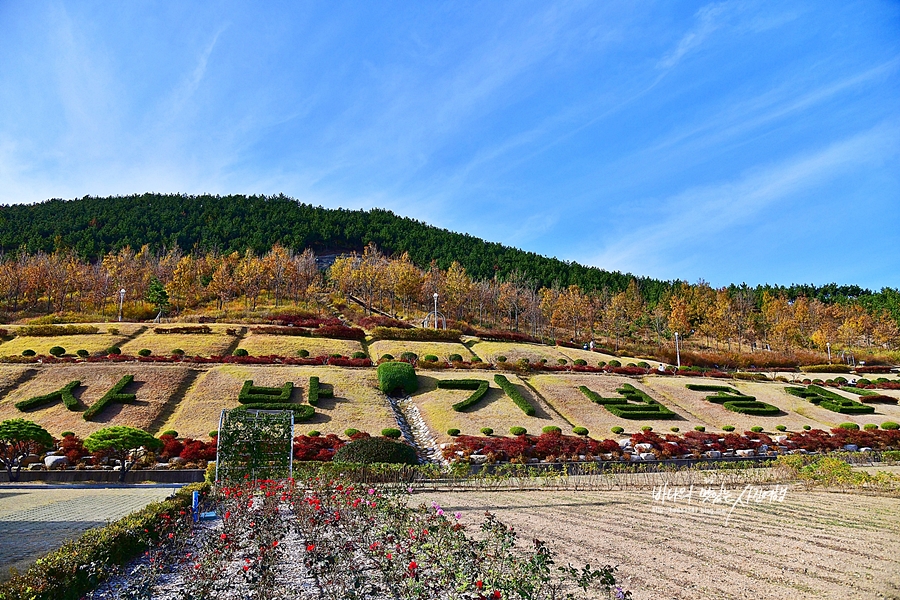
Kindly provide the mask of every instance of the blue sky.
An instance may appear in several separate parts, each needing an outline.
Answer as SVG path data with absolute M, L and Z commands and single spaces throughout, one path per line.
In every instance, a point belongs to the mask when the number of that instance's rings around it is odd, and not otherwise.
M 246 2 L 0 2 L 0 203 L 34 202 L 50 198 L 154 192 L 278 194 L 326 207 L 385 208 L 446 228 L 567 260 L 654 277 L 713 283 L 855 283 L 875 289 L 900 286 L 900 2 L 614 2 Z

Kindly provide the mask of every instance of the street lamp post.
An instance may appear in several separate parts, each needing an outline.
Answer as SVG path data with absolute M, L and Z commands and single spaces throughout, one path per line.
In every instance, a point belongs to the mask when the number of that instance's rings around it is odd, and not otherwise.
M 436 291 L 433 295 L 434 301 L 434 327 L 435 331 L 438 327 L 437 328 L 438 319 L 437 302 L 438 298 L 438 294 Z
M 675 335 L 676 354 L 677 364 L 677 368 L 680 369 L 680 358 L 679 337 L 679 333 L 675 331 L 674 337 Z
M 123 288 L 119 290 L 119 300 L 118 321 L 120 322 L 122 321 L 123 311 L 123 303 L 126 292 L 127 291 Z
M 827 351 L 828 355 L 828 361 L 830 365 L 832 361 L 830 342 L 826 342 Z

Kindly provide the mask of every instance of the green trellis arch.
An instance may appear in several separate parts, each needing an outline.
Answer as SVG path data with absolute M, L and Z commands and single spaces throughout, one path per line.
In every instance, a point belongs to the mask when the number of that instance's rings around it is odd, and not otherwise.
M 251 480 L 288 478 L 292 476 L 294 415 L 292 411 L 246 410 L 223 410 L 220 417 L 217 448 L 216 481 L 222 483 L 244 480 L 247 475 Z

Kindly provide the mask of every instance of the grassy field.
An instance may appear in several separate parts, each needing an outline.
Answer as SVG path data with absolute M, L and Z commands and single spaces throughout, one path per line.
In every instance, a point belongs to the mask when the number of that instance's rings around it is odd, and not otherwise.
M 363 347 L 358 341 L 321 338 L 312 338 L 296 336 L 283 336 L 251 333 L 246 338 L 242 339 L 238 347 L 246 349 L 251 356 L 277 355 L 282 356 L 297 356 L 299 349 L 306 349 L 311 357 L 324 355 L 339 354 L 350 357 L 354 352 L 364 351 Z
M 318 376 L 322 384 L 333 386 L 335 399 L 320 399 L 313 420 L 295 424 L 297 434 L 316 429 L 324 434 L 331 433 L 343 435 L 343 430 L 352 427 L 378 435 L 383 428 L 396 426 L 396 422 L 385 398 L 377 389 L 374 369 L 344 369 L 333 367 L 304 367 L 224 365 L 207 370 L 191 386 L 183 399 L 159 430 L 174 429 L 184 436 L 206 436 L 210 430 L 217 429 L 221 410 L 238 407 L 237 396 L 244 381 L 249 379 L 262 386 L 280 386 L 289 380 L 294 383 L 292 402 L 306 402 L 309 376 Z
M 189 356 L 202 356 L 223 355 L 232 347 L 238 336 L 225 333 L 229 329 L 236 330 L 241 326 L 210 325 L 211 334 L 164 334 L 158 333 L 152 328 L 130 341 L 121 348 L 124 353 L 135 355 L 142 349 L 149 349 L 155 355 L 171 355 L 173 350 L 181 349 Z
M 369 351 L 372 359 L 376 360 L 385 354 L 390 354 L 397 358 L 404 352 L 412 352 L 421 358 L 429 354 L 433 354 L 443 361 L 447 361 L 450 354 L 460 354 L 465 362 L 474 357 L 467 347 L 461 343 L 447 342 L 397 341 L 393 340 L 381 340 L 369 343 Z
M 564 433 L 571 434 L 571 427 L 540 399 L 514 374 L 506 373 L 508 378 L 537 409 L 537 414 L 533 417 L 526 416 L 493 381 L 494 373 L 475 371 L 465 373 L 449 372 L 419 371 L 420 389 L 412 398 L 432 432 L 440 442 L 449 441 L 447 429 L 456 428 L 466 435 L 478 435 L 481 428 L 492 427 L 497 435 L 507 435 L 512 426 L 523 426 L 531 433 L 539 434 L 543 426 L 558 425 Z M 443 390 L 437 388 L 437 379 L 479 379 L 488 381 L 490 386 L 489 392 L 478 404 L 464 412 L 453 411 L 451 405 L 469 396 L 472 391 L 460 390 Z
M 60 365 L 40 368 L 37 374 L 11 391 L 0 400 L 0 420 L 16 418 L 23 418 L 37 422 L 57 437 L 62 431 L 70 430 L 81 436 L 85 436 L 98 429 L 111 425 L 126 425 L 152 430 L 159 418 L 178 398 L 179 389 L 192 372 L 188 367 L 172 366 L 114 364 L 110 365 L 90 365 L 89 369 L 81 365 Z M 57 390 L 73 380 L 80 380 L 82 385 L 73 392 L 83 406 L 81 411 L 75 412 L 67 410 L 61 402 L 25 412 L 20 411 L 13 406 L 18 401 Z M 126 374 L 135 375 L 135 381 L 124 389 L 125 393 L 135 393 L 137 398 L 134 404 L 112 404 L 90 421 L 85 421 L 80 414 L 103 395 Z

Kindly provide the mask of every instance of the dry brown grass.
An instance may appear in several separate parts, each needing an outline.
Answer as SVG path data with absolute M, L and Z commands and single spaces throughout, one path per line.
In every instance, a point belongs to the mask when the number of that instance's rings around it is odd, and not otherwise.
M 446 433 L 449 428 L 456 428 L 466 435 L 480 435 L 480 428 L 492 427 L 497 435 L 506 435 L 512 426 L 524 426 L 530 433 L 539 434 L 543 426 L 556 425 L 566 433 L 571 433 L 571 427 L 538 397 L 513 373 L 504 373 L 507 377 L 537 409 L 537 416 L 529 417 L 493 382 L 494 372 L 427 372 L 419 371 L 420 389 L 412 398 L 431 431 L 440 442 L 452 439 Z M 490 388 L 486 396 L 475 406 L 464 412 L 455 412 L 451 405 L 468 397 L 472 391 L 460 390 L 443 390 L 437 388 L 437 379 L 456 379 L 460 378 L 488 380 Z
M 229 335 L 225 332 L 228 327 L 218 325 L 212 326 L 212 334 L 162 334 L 156 333 L 151 329 L 138 336 L 121 347 L 124 354 L 137 355 L 138 351 L 145 348 L 151 350 L 153 355 L 171 355 L 173 350 L 181 349 L 189 356 L 203 356 L 224 355 L 236 340 L 236 335 Z
M 244 381 L 249 379 L 262 386 L 280 386 L 289 380 L 294 383 L 293 402 L 306 402 L 309 377 L 314 375 L 320 378 L 321 383 L 333 386 L 335 399 L 320 399 L 314 419 L 296 425 L 297 434 L 314 429 L 326 434 L 331 433 L 342 435 L 344 430 L 351 427 L 377 435 L 385 427 L 395 427 L 396 423 L 387 400 L 377 389 L 375 372 L 371 369 L 343 369 L 335 367 L 302 367 L 224 365 L 210 369 L 197 379 L 160 430 L 173 429 L 182 435 L 203 436 L 218 427 L 221 410 L 238 407 L 237 397 Z
M 484 361 L 494 363 L 498 356 L 506 356 L 509 362 L 515 362 L 523 358 L 527 359 L 531 362 L 538 362 L 543 358 L 555 365 L 558 359 L 562 358 L 570 361 L 568 357 L 563 354 L 558 347 L 535 344 L 516 343 L 510 342 L 476 341 L 470 344 L 470 349 Z
M 336 354 L 350 357 L 354 352 L 363 351 L 362 345 L 358 341 L 294 336 L 285 336 L 261 334 L 250 334 L 240 342 L 239 347 L 247 350 L 251 356 L 260 356 L 271 355 L 295 357 L 300 349 L 306 349 L 311 357 Z
M 171 402 L 177 402 L 176 393 L 191 370 L 187 367 L 173 366 L 125 364 L 103 365 L 93 364 L 89 365 L 58 365 L 41 367 L 36 375 L 6 395 L 0 403 L 0 419 L 23 418 L 37 422 L 54 435 L 58 435 L 63 431 L 70 430 L 83 437 L 101 428 L 112 425 L 126 425 L 145 429 L 149 429 Z M 86 408 L 102 396 L 124 376 L 130 374 L 134 375 L 136 380 L 123 391 L 136 394 L 137 400 L 132 404 L 112 404 L 90 421 L 83 421 L 82 411 L 74 412 L 67 410 L 61 402 L 26 412 L 21 412 L 13 406 L 16 402 L 59 389 L 72 380 L 81 380 L 81 386 L 75 390 L 74 394 Z
M 405 341 L 395 340 L 380 340 L 369 343 L 369 349 L 370 357 L 376 361 L 385 354 L 390 354 L 396 358 L 400 357 L 403 352 L 413 352 L 420 358 L 432 353 L 443 361 L 448 361 L 450 354 L 459 354 L 466 362 L 474 356 L 466 346 L 460 343 L 448 342 Z
M 0 356 L 19 356 L 25 349 L 30 349 L 41 355 L 49 355 L 50 348 L 57 346 L 64 348 L 68 354 L 75 354 L 76 350 L 84 349 L 92 354 L 123 343 L 128 339 L 123 335 L 98 334 L 89 335 L 75 335 L 51 337 L 17 337 L 0 345 Z

